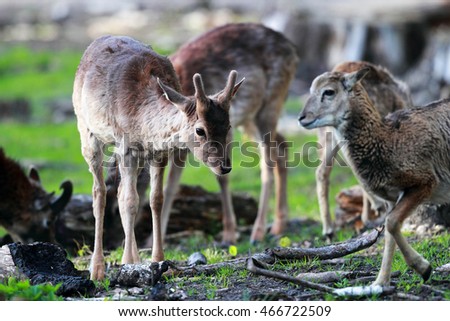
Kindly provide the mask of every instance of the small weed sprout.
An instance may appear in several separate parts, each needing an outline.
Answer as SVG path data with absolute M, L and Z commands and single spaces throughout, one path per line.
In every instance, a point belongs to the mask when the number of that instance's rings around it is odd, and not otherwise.
M 7 300 L 39 301 L 60 301 L 64 299 L 56 294 L 61 284 L 54 285 L 48 284 L 31 285 L 29 280 L 18 280 L 14 278 L 9 278 L 7 282 L 4 283 L 0 283 L 0 296 L 2 296 Z
M 292 242 L 291 241 L 289 237 L 287 236 L 282 237 L 279 241 L 279 246 L 284 247 L 282 248 L 290 247 Z

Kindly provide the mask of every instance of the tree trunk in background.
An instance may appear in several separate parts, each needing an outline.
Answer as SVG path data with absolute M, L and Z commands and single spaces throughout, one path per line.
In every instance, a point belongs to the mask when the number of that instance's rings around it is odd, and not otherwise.
M 168 234 L 184 231 L 201 231 L 207 234 L 215 235 L 222 231 L 222 207 L 219 193 L 211 193 L 198 186 L 189 186 L 181 185 L 174 202 L 168 226 Z M 94 236 L 94 220 L 92 212 L 92 198 L 87 195 L 74 195 L 62 214 L 60 215 L 56 224 L 56 237 L 58 242 L 67 249 L 76 249 L 84 244 L 92 246 Z M 106 249 L 114 249 L 121 245 L 124 237 L 119 213 L 116 205 L 113 210 L 105 211 L 104 245 Z M 250 225 L 255 221 L 257 210 L 257 201 L 246 193 L 233 193 L 232 200 L 239 224 Z M 136 236 L 139 245 L 143 246 L 146 240 L 150 235 L 152 230 L 151 221 L 151 211 L 147 200 L 143 206 L 135 228 Z
M 335 221 L 336 227 L 340 228 L 349 227 L 353 228 L 357 231 L 359 231 L 364 227 L 361 218 L 361 214 L 363 206 L 363 192 L 361 186 L 354 186 L 350 188 L 342 190 L 336 197 Z M 405 221 L 404 226 L 406 229 L 415 230 L 419 229 L 424 232 L 432 230 L 439 230 L 443 228 L 450 229 L 450 205 L 443 205 L 439 206 L 433 205 L 422 205 Z M 377 218 L 374 211 L 371 211 L 370 219 L 373 220 Z

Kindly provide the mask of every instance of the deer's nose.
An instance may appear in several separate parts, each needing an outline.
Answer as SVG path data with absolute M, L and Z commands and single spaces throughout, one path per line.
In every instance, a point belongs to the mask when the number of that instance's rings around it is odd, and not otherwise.
M 220 165 L 221 174 L 228 174 L 232 169 L 232 167 L 230 166 L 226 166 L 223 164 Z

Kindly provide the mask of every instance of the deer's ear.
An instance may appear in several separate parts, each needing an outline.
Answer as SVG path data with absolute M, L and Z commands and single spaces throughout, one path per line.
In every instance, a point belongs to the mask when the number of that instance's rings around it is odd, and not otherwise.
M 185 112 L 190 103 L 190 99 L 179 93 L 175 90 L 161 82 L 162 81 L 158 78 L 157 77 L 157 82 L 160 87 L 162 90 L 166 99 L 182 111 Z
M 37 182 L 40 182 L 40 178 L 37 170 L 35 167 L 31 167 L 30 170 L 29 174 L 29 178 L 30 178 Z
M 367 67 L 365 67 L 361 69 L 351 73 L 345 75 L 342 82 L 344 86 L 344 87 L 347 91 L 351 91 L 355 85 L 357 83 L 360 81 L 370 72 L 371 68 Z
M 244 82 L 245 78 L 245 76 L 239 83 L 235 84 L 231 93 L 231 98 L 233 98 L 236 94 L 243 82 Z

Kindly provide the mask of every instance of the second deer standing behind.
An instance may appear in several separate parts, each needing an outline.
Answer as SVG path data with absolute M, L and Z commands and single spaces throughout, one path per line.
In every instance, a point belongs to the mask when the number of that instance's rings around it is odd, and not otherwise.
M 287 150 L 284 137 L 277 132 L 277 125 L 290 84 L 295 74 L 299 60 L 295 46 L 281 34 L 259 24 L 250 23 L 230 24 L 216 28 L 183 45 L 170 59 L 180 80 L 183 94 L 189 95 L 195 92 L 191 77 L 196 73 L 201 73 L 204 77 L 205 92 L 216 92 L 226 78 L 227 70 L 234 69 L 246 78 L 246 83 L 232 102 L 230 113 L 231 126 L 242 128 L 251 138 L 260 143 L 261 191 L 257 216 L 251 236 L 251 242 L 262 240 L 265 234 L 268 207 L 275 179 L 276 191 L 276 208 L 275 219 L 271 230 L 271 234 L 280 234 L 286 226 L 288 217 L 287 194 L 287 173 L 286 166 Z M 223 243 L 236 243 L 236 222 L 227 176 L 216 176 L 220 185 L 223 211 Z M 171 206 L 176 189 L 166 190 L 165 196 L 166 200 L 162 213 L 163 231 L 166 230 Z M 174 162 L 169 174 L 169 180 L 177 187 L 182 170 L 185 155 L 181 155 L 181 164 Z

